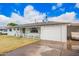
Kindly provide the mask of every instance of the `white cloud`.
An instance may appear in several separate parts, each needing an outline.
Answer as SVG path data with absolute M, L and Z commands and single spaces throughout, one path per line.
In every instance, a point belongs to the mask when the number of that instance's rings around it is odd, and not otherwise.
M 62 7 L 62 3 L 57 3 L 56 5 L 52 6 L 52 10 L 56 10 L 58 8 Z
M 10 19 L 10 18 L 3 15 L 0 15 L 0 26 L 6 25 L 6 24 Z
M 34 9 L 34 7 L 30 5 L 26 6 L 26 8 L 24 10 L 24 18 L 26 19 L 27 23 L 31 23 L 38 22 L 42 22 L 43 19 L 45 19 L 46 15 L 45 13 L 42 13 Z
M 78 8 L 79 8 L 79 3 L 76 3 L 75 7 Z
M 46 15 L 45 13 L 40 13 L 39 11 L 35 10 L 33 6 L 29 5 L 25 7 L 27 8 L 24 9 L 24 17 L 20 16 L 18 11 L 18 14 L 13 12 L 10 18 L 3 15 L 0 15 L 0 26 L 2 24 L 3 25 L 4 24 L 5 25 L 11 22 L 13 22 L 19 24 L 31 23 L 38 22 L 42 22 L 43 19 L 45 19 Z M 16 8 L 15 11 L 17 11 Z
M 62 6 L 62 3 L 56 3 L 58 4 L 55 6 L 60 7 Z
M 61 11 L 64 11 L 66 9 L 64 8 L 60 8 Z
M 1 23 L 3 25 L 3 24 L 6 25 L 7 23 L 14 22 L 19 24 L 24 24 L 24 23 L 31 23 L 31 22 L 34 22 L 36 18 L 37 20 L 45 18 L 46 14 L 43 13 L 43 14 L 40 15 L 40 13 L 39 12 L 33 11 L 33 13 L 31 12 L 30 16 L 28 14 L 26 14 L 28 16 L 24 18 L 23 17 L 15 13 L 12 13 L 12 15 L 11 18 L 4 16 L 4 15 L 0 15 L 0 26 L 1 26 Z M 77 14 L 75 12 L 69 12 L 69 13 L 66 13 L 59 16 L 57 17 L 48 17 L 48 19 L 49 21 L 57 21 L 57 22 L 73 22 L 73 23 L 75 22 L 78 23 L 79 21 L 75 21 L 75 15 Z M 32 18 L 32 19 L 29 19 L 29 18 Z M 35 14 L 35 12 L 37 13 Z M 32 16 L 32 17 L 29 17 Z M 35 17 L 33 18 L 33 17 Z
M 66 13 L 61 15 L 57 17 L 49 17 L 48 20 L 51 21 L 64 22 L 74 22 L 76 18 L 75 17 L 76 13 L 74 12 L 70 12 L 68 13 L 69 12 Z
M 31 5 L 29 5 L 25 7 L 24 11 L 30 11 L 34 10 L 34 7 Z
M 0 22 L 1 22 L 6 19 L 8 19 L 10 18 L 3 15 L 0 15 Z
M 0 15 L 0 23 L 1 27 L 3 24 L 5 26 L 9 23 L 13 22 L 19 24 L 23 24 L 24 22 L 24 18 L 21 16 L 15 13 L 12 13 L 11 17 L 7 17 L 3 15 Z
M 56 6 L 52 6 L 52 10 L 56 10 L 57 7 Z
M 13 22 L 18 24 L 22 24 L 24 22 L 24 18 L 16 13 L 13 12 L 10 19 L 11 21 L 8 22 Z
M 11 18 L 7 17 L 3 15 L 0 15 L 0 26 L 2 24 L 6 24 L 12 22 L 14 22 L 20 24 L 31 23 L 38 22 L 42 22 L 42 20 L 44 20 L 46 16 L 46 14 L 44 13 L 42 13 L 34 9 L 34 7 L 30 5 L 29 5 L 25 7 L 24 12 L 24 17 L 21 16 L 15 13 L 12 13 Z M 50 21 L 54 21 L 67 22 L 74 22 L 76 18 L 75 17 L 76 13 L 74 12 L 68 12 L 70 13 L 66 13 L 61 15 L 57 17 L 48 17 L 49 22 Z M 61 4 L 57 4 L 57 7 L 61 7 L 63 5 Z M 52 9 L 56 9 L 55 5 L 54 7 L 53 5 Z M 65 9 L 63 8 L 59 9 L 63 11 Z M 79 4 L 76 4 L 76 8 L 77 7 Z M 15 11 L 16 11 L 16 10 L 15 9 Z
M 44 20 L 46 16 L 46 14 L 44 13 L 42 13 L 34 9 L 34 7 L 30 5 L 29 5 L 25 7 L 24 12 L 24 17 L 23 17 L 18 14 L 13 12 L 10 18 L 3 15 L 0 15 L 0 26 L 2 24 L 6 25 L 7 23 L 14 22 L 20 24 L 31 23 L 38 22 L 42 22 L 42 20 Z M 74 22 L 76 18 L 75 17 L 76 13 L 74 12 L 68 12 L 66 13 L 56 17 L 48 17 L 48 20 L 51 21 L 56 21 L 59 22 L 57 21 L 64 22 Z M 63 8 L 62 10 L 64 10 Z
M 14 9 L 15 12 L 18 10 Z

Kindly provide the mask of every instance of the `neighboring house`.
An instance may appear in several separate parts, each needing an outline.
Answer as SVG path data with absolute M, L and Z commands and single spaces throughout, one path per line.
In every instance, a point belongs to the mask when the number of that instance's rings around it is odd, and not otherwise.
M 0 29 L 0 34 L 3 35 L 3 34 L 7 35 L 7 27 L 5 27 L 1 26 Z

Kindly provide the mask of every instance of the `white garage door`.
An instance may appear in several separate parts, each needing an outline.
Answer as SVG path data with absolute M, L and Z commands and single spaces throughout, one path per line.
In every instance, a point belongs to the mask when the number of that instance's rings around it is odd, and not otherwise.
M 41 39 L 46 40 L 61 41 L 62 41 L 62 38 L 64 42 L 64 38 L 66 41 L 66 29 L 65 32 L 63 27 L 62 29 L 62 25 L 53 25 L 51 26 L 42 26 L 41 29 L 41 36 L 40 34 Z

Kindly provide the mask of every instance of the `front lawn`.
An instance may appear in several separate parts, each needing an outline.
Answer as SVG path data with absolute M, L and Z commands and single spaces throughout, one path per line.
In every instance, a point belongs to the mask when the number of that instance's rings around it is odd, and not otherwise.
M 20 47 L 33 43 L 39 41 L 38 39 L 31 39 L 23 38 L 12 36 L 0 35 L 0 54 L 4 54 L 5 53 L 13 50 Z

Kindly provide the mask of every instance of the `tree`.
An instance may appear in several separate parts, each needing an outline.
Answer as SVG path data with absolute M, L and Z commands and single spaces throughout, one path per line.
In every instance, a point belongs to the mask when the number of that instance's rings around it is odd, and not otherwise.
M 15 26 L 19 24 L 13 23 L 8 23 L 7 26 Z

